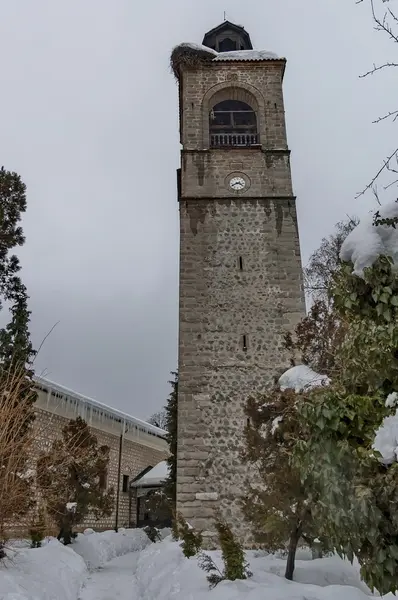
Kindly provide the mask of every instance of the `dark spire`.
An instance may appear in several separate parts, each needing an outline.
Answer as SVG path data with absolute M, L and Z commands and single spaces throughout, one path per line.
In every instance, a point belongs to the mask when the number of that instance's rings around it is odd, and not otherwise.
M 237 50 L 249 50 L 253 49 L 249 34 L 245 30 L 242 26 L 236 25 L 228 21 L 224 21 L 223 23 L 206 33 L 202 43 L 206 46 L 215 50 L 218 52 L 223 52 Z

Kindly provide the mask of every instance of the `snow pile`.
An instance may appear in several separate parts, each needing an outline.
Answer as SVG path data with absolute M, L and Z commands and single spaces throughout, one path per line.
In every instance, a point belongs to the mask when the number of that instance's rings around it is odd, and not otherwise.
M 139 479 L 131 484 L 133 486 L 131 487 L 151 486 L 161 485 L 164 481 L 169 475 L 169 467 L 166 461 L 162 461 L 145 474 Z
M 278 383 L 282 392 L 288 389 L 293 389 L 296 393 L 305 392 L 317 387 L 326 386 L 330 384 L 330 379 L 325 375 L 318 374 L 309 367 L 305 365 L 299 365 L 289 369 L 280 377 Z
M 383 255 L 391 257 L 396 265 L 398 264 L 398 228 L 395 228 L 391 225 L 374 225 L 374 214 L 369 214 L 353 229 L 344 241 L 340 253 L 341 260 L 348 262 L 352 262 L 354 266 L 353 273 L 362 278 L 364 269 L 372 266 L 379 256 Z M 398 217 L 398 202 L 394 201 L 386 204 L 378 209 L 379 214 L 381 219 L 393 219 Z
M 128 529 L 124 530 L 120 529 L 118 533 L 114 531 L 107 531 L 100 533 L 94 533 L 87 535 L 79 534 L 72 546 L 73 550 L 83 558 L 88 568 L 91 570 L 102 567 L 108 562 L 114 558 L 128 553 L 144 549 L 150 542 L 148 537 L 142 529 Z
M 84 578 L 87 572 L 84 561 L 81 556 L 75 553 L 70 546 L 64 546 L 56 540 L 51 540 L 49 544 L 41 548 L 24 550 L 10 553 L 10 558 L 0 565 L 0 600 L 76 600 Z
M 391 392 L 387 397 L 385 404 L 386 408 L 387 407 L 393 408 L 391 407 L 397 406 L 398 402 L 398 393 L 396 392 Z
M 388 465 L 398 460 L 398 409 L 396 414 L 384 418 L 382 424 L 376 433 L 373 447 L 381 454 L 383 463 Z
M 215 53 L 218 55 L 212 60 L 217 61 L 249 61 L 272 60 L 279 60 L 280 58 L 278 55 L 270 51 L 264 50 L 240 50 L 238 51 L 234 51 Z
M 265 556 L 257 552 L 247 552 L 247 558 L 254 576 L 247 580 L 234 582 L 226 581 L 219 584 L 214 590 L 210 591 L 206 578 L 206 573 L 199 568 L 196 558 L 186 559 L 183 555 L 178 543 L 172 542 L 169 538 L 160 543 L 153 544 L 140 554 L 137 561 L 135 579 L 138 587 L 136 597 L 143 600 L 223 600 L 263 600 L 267 598 L 275 600 L 365 600 L 371 594 L 365 584 L 360 580 L 358 567 L 336 557 L 313 560 L 297 560 L 294 582 L 287 581 L 283 576 L 287 561 L 272 555 Z M 215 562 L 221 567 L 220 552 L 209 552 Z

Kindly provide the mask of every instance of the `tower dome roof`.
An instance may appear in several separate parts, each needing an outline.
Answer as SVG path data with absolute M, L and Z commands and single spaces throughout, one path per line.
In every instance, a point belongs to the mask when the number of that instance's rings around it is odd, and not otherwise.
M 227 52 L 237 50 L 252 50 L 253 48 L 250 36 L 243 26 L 237 25 L 229 21 L 225 21 L 206 33 L 203 39 L 203 45 L 219 52 Z

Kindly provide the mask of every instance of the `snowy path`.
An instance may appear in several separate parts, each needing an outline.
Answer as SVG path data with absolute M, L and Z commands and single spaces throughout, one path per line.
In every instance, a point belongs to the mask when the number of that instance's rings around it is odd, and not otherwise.
M 94 572 L 89 575 L 79 596 L 79 600 L 138 600 L 139 596 L 137 583 L 135 578 L 136 564 L 139 556 L 139 552 L 132 552 L 116 558 L 111 561 L 99 570 Z

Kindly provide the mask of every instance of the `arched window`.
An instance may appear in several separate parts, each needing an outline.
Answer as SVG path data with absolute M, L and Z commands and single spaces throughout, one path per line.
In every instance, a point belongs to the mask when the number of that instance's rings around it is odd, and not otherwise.
M 257 131 L 257 120 L 255 111 L 245 102 L 238 100 L 225 100 L 215 105 L 210 112 L 209 119 L 210 141 L 211 147 L 240 146 L 251 146 L 259 143 L 259 137 Z

